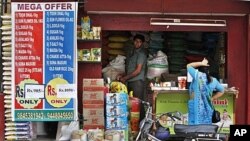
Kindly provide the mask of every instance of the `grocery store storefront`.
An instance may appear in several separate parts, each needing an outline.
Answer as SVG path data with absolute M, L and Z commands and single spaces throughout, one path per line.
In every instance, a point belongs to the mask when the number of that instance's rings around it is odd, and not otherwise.
M 93 0 L 85 3 L 85 9 L 88 15 L 90 16 L 94 23 L 101 26 L 103 30 L 119 30 L 142 31 L 168 31 L 172 32 L 179 31 L 194 31 L 225 32 L 227 33 L 226 42 L 227 49 L 226 50 L 226 75 L 228 86 L 230 87 L 234 86 L 239 88 L 240 92 L 238 97 L 235 102 L 236 107 L 235 116 L 236 124 L 245 124 L 250 123 L 250 117 L 247 113 L 250 102 L 248 95 L 250 93 L 249 82 L 249 70 L 250 66 L 249 59 L 250 42 L 248 37 L 249 31 L 249 2 L 231 1 L 211 1 L 207 0 L 198 3 L 194 1 L 187 1 L 185 2 L 181 1 L 161 0 L 152 2 L 150 1 L 143 1 L 133 2 L 129 1 L 117 2 L 113 0 L 105 1 L 97 0 Z M 226 27 L 204 26 L 206 27 L 198 26 L 177 26 L 173 25 L 167 26 L 156 26 L 150 25 L 150 20 L 152 17 L 185 19 L 215 19 L 226 20 Z
M 250 92 L 250 62 L 250 40 L 249 35 L 250 31 L 249 2 L 237 1 L 227 1 L 229 0 L 217 1 L 205 0 L 198 3 L 194 0 L 185 1 L 185 2 L 178 0 L 173 1 L 171 0 L 164 0 L 150 1 L 146 0 L 128 1 L 106 0 L 107 1 L 99 0 L 89 0 L 87 1 L 83 1 L 78 4 L 78 22 L 81 17 L 88 15 L 94 24 L 101 26 L 103 31 L 146 31 L 181 32 L 221 32 L 225 33 L 226 56 L 225 75 L 226 81 L 230 87 L 234 86 L 238 88 L 240 92 L 237 98 L 229 96 L 230 101 L 235 107 L 229 107 L 233 115 L 234 123 L 239 124 L 250 124 L 250 108 L 250 98 L 248 95 Z M 151 25 L 150 22 L 152 18 L 160 18 L 179 19 L 190 19 L 195 20 L 199 19 L 212 20 L 216 20 L 216 19 L 225 21 L 225 26 L 215 26 L 211 25 L 207 26 L 198 26 L 194 24 L 190 26 L 184 25 Z M 100 70 L 100 65 L 93 65 L 91 69 L 84 69 L 83 75 L 84 74 L 91 76 L 100 76 L 101 72 L 96 72 Z M 0 94 L 2 117 L 0 118 L 0 122 L 4 127 L 4 113 L 5 109 L 4 104 L 4 96 Z M 158 107 L 164 104 L 175 104 L 173 103 L 167 103 L 163 100 L 158 102 Z M 52 0 L 36 0 L 35 2 L 50 2 Z M 80 75 L 78 79 L 80 83 L 84 76 Z M 185 103 L 187 97 L 183 97 L 183 106 Z M 19 0 L 12 0 L 12 2 L 24 2 Z M 164 98 L 168 99 L 169 97 L 162 95 L 158 95 Z M 82 90 L 78 90 L 78 94 L 82 95 Z M 33 0 L 26 0 L 25 2 L 34 2 Z M 53 2 L 60 2 L 60 0 L 54 0 Z M 83 85 L 78 83 L 78 86 Z M 78 109 L 81 113 L 81 108 Z M 4 135 L 4 129 L 2 133 Z

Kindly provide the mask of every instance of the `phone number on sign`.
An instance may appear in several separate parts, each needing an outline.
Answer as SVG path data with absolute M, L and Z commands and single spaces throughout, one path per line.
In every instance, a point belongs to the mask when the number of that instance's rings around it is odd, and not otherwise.
M 60 112 L 56 113 L 58 112 L 55 112 L 51 113 L 47 113 L 47 117 L 51 119 L 73 119 L 74 115 L 72 112 Z
M 20 119 L 44 119 L 44 113 L 38 113 L 26 112 L 24 113 L 17 113 L 17 118 Z
M 74 117 L 74 113 L 70 112 L 51 112 L 44 114 L 46 113 L 38 113 L 27 112 L 23 113 L 17 113 L 17 118 L 20 119 L 73 119 Z

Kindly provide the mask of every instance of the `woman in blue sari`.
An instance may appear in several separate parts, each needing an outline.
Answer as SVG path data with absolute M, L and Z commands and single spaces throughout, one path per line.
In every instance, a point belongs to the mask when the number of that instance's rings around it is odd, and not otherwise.
M 212 117 L 213 109 L 210 102 L 211 101 L 220 97 L 224 94 L 224 88 L 217 79 L 209 75 L 209 71 L 208 67 L 209 67 L 208 61 L 205 57 L 202 62 L 194 62 L 187 64 L 187 68 L 188 72 L 192 77 L 192 81 L 189 88 L 189 92 L 190 98 L 188 102 L 188 111 L 189 109 L 188 117 L 188 121 L 189 125 L 202 124 L 212 124 Z M 214 94 L 212 93 L 215 92 Z

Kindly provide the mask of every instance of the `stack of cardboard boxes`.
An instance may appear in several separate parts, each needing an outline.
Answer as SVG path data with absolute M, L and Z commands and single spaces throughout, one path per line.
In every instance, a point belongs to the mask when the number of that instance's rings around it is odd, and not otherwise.
M 107 93 L 106 96 L 106 124 L 105 139 L 109 141 L 127 141 L 128 139 L 128 107 L 127 109 L 128 103 L 128 94 L 124 93 Z
M 104 120 L 104 94 L 105 96 L 104 89 L 105 91 L 104 84 L 104 80 L 102 79 L 83 79 L 83 117 L 85 121 L 83 123 L 83 129 L 104 129 L 105 125 Z

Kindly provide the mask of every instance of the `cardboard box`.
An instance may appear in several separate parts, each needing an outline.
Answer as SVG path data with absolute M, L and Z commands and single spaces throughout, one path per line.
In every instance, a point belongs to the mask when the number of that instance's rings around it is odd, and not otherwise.
M 104 91 L 105 89 L 105 87 L 97 87 L 93 86 L 95 87 L 83 87 L 83 91 Z
M 90 108 L 103 109 L 104 111 L 104 104 L 83 104 L 83 108 L 85 109 L 86 108 Z
M 83 87 L 104 87 L 104 80 L 102 79 L 83 79 Z
M 82 95 L 83 100 L 83 104 L 104 104 L 104 91 L 83 91 L 83 97 Z
M 94 104 L 92 105 L 97 104 L 104 104 L 104 101 L 98 100 L 83 100 L 83 104 Z
M 124 130 L 128 129 L 128 121 L 127 116 L 125 117 L 106 117 L 106 129 L 126 129 Z
M 104 116 L 104 110 L 102 109 L 84 109 L 83 112 L 83 116 Z
M 89 116 L 89 117 L 93 116 L 93 117 L 97 116 L 101 116 L 104 117 L 104 105 L 102 104 L 83 104 L 83 115 L 84 117 Z
M 127 117 L 128 114 L 127 105 L 106 105 L 106 116 L 109 117 Z
M 97 116 L 93 117 L 85 116 L 84 118 L 83 129 L 94 129 L 98 128 L 100 129 L 104 129 L 105 126 L 104 121 L 104 116 Z
M 106 104 L 109 105 L 127 105 L 128 101 L 128 94 L 124 93 L 107 93 L 106 96 Z

